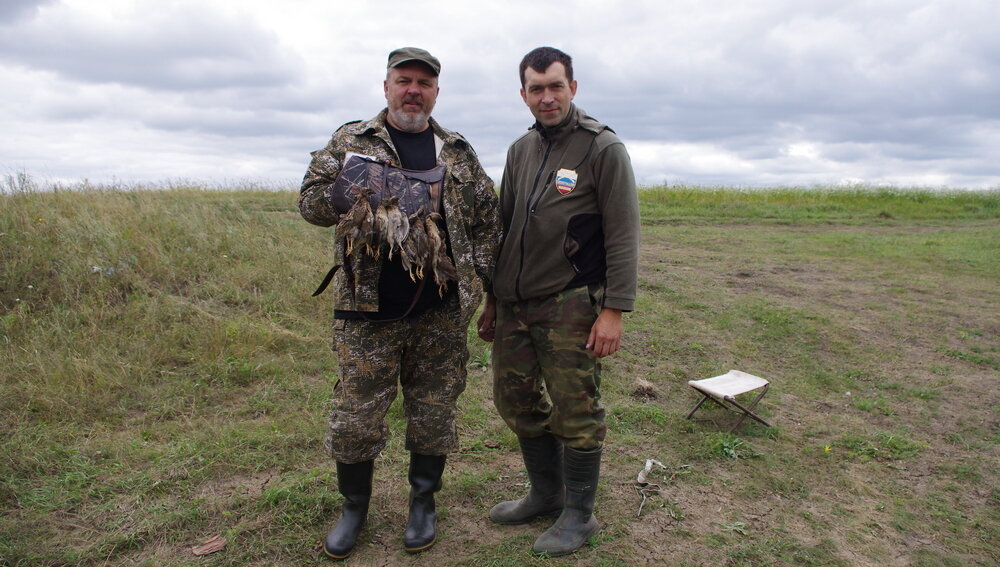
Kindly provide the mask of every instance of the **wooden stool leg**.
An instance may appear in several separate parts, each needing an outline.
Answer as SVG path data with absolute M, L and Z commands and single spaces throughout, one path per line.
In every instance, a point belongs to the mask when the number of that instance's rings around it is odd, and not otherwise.
M 767 385 L 753 401 L 748 407 L 745 407 L 738 402 L 734 397 L 729 396 L 725 397 L 727 401 L 740 409 L 743 413 L 737 422 L 730 430 L 730 432 L 734 431 L 744 420 L 748 416 L 762 424 L 768 427 L 772 426 L 763 419 L 758 416 L 752 411 L 767 391 L 770 385 Z
M 702 399 L 697 403 L 695 407 L 691 410 L 687 416 L 687 419 L 691 419 L 694 413 L 709 399 L 709 395 L 703 395 Z

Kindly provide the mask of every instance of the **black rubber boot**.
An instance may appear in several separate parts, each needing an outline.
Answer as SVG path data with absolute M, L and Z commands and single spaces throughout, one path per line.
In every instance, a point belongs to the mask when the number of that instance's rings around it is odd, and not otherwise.
M 409 514 L 407 527 L 404 533 L 404 548 L 407 553 L 418 553 L 429 549 L 436 541 L 436 518 L 434 494 L 442 488 L 441 478 L 446 464 L 446 455 L 434 456 L 411 453 L 410 465 L 408 478 L 411 486 L 409 501 Z
M 534 542 L 533 552 L 555 557 L 572 553 L 581 547 L 598 531 L 599 525 L 593 513 L 596 491 L 600 472 L 601 448 L 583 451 L 565 447 L 564 454 L 565 505 L 558 520 Z
M 564 491 L 562 473 L 562 444 L 550 434 L 535 438 L 519 438 L 520 447 L 530 483 L 529 493 L 521 499 L 501 502 L 490 508 L 489 517 L 493 522 L 506 525 L 515 525 L 527 523 L 538 517 L 546 516 L 553 517 L 558 516 L 563 509 Z
M 373 460 L 352 464 L 336 462 L 339 491 L 344 497 L 341 517 L 333 529 L 327 535 L 323 547 L 325 555 L 336 560 L 342 560 L 348 557 L 352 552 L 358 537 L 366 520 L 372 491 Z

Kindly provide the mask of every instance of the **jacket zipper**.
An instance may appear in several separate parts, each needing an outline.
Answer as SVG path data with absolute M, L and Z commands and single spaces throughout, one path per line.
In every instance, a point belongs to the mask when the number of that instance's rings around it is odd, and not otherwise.
M 552 142 L 548 140 L 542 162 L 536 173 L 532 189 L 528 196 L 526 204 L 526 215 L 522 227 L 520 241 L 520 251 L 518 271 L 515 281 L 515 293 L 519 301 L 524 301 L 520 291 L 521 287 L 521 278 L 523 271 L 525 260 L 525 247 L 528 224 L 530 217 L 534 212 L 542 196 L 542 192 L 539 191 L 539 181 L 547 163 L 547 160 L 552 148 Z M 545 182 L 541 187 L 544 188 L 550 182 L 548 177 Z M 532 201 L 534 197 L 534 204 Z

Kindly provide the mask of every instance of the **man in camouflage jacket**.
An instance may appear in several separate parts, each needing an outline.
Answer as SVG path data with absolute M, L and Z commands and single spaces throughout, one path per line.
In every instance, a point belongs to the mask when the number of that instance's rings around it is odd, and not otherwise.
M 431 282 L 423 286 L 400 267 L 398 256 L 391 261 L 384 245 L 373 250 L 350 246 L 340 227 L 334 238 L 334 347 L 342 374 L 335 388 L 326 446 L 337 465 L 339 488 L 345 499 L 341 518 L 325 540 L 324 551 L 333 559 L 344 559 L 351 553 L 367 516 L 374 460 L 385 446 L 388 435 L 385 416 L 401 384 L 407 421 L 406 447 L 410 454 L 410 513 L 404 537 L 404 549 L 412 554 L 429 548 L 436 541 L 434 493 L 440 489 L 446 454 L 458 448 L 455 424 L 456 400 L 465 387 L 468 352 L 466 342 L 468 323 L 490 281 L 500 233 L 497 196 L 471 145 L 459 134 L 442 128 L 430 115 L 438 94 L 439 61 L 421 48 L 401 48 L 390 53 L 385 89 L 388 106 L 371 120 L 348 123 L 339 128 L 325 148 L 314 152 L 298 200 L 301 215 L 310 223 L 325 227 L 339 224 L 346 212 L 334 204 L 335 183 L 349 153 L 362 155 L 378 162 L 413 170 L 445 165 L 437 223 L 458 278 L 439 289 L 430 273 L 422 275 Z

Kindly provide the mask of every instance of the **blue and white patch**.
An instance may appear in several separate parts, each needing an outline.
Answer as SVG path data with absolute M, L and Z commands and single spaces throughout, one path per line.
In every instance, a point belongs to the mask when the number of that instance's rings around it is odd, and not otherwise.
M 573 191 L 576 186 L 578 177 L 576 171 L 567 169 L 561 169 L 557 171 L 556 180 L 556 188 L 561 194 L 565 195 Z

